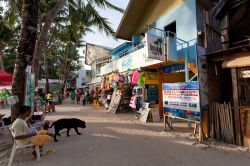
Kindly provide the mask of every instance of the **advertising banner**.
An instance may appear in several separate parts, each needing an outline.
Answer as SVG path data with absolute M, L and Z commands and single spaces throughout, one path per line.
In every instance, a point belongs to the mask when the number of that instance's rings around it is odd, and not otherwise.
M 175 117 L 177 117 L 194 120 L 196 121 L 200 121 L 200 106 L 199 87 L 199 83 L 197 82 L 185 82 L 181 83 L 167 83 L 163 84 L 163 102 L 164 112 Z
M 35 91 L 35 77 L 33 73 L 27 73 L 26 76 L 26 80 L 25 95 L 25 104 L 26 106 L 30 106 L 32 109 L 33 111 L 34 107 L 34 103 L 35 95 L 34 97 Z

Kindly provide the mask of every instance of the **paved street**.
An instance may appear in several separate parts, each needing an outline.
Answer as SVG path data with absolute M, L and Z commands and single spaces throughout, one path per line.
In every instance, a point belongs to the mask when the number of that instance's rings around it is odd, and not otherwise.
M 50 156 L 42 157 L 41 161 L 30 161 L 24 158 L 31 153 L 31 149 L 19 149 L 15 157 L 15 162 L 17 166 L 54 166 L 56 165 L 65 166 L 148 166 L 168 165 L 169 166 L 212 166 L 210 165 L 219 166 L 248 166 L 250 162 L 250 152 L 230 151 L 218 150 L 210 148 L 203 148 L 192 145 L 194 140 L 188 139 L 182 136 L 188 136 L 189 134 L 185 133 L 180 135 L 176 132 L 166 133 L 162 132 L 162 123 L 150 123 L 144 124 L 135 119 L 133 114 L 113 114 L 101 109 L 95 110 L 89 106 L 83 107 L 76 104 L 65 104 L 57 107 L 57 112 L 48 114 L 47 119 L 54 121 L 54 119 L 76 117 L 85 120 L 87 125 L 87 129 L 80 129 L 81 135 L 76 135 L 72 129 L 70 137 L 66 137 L 66 133 L 63 133 L 58 142 L 59 143 L 51 142 L 44 150 L 53 149 L 57 153 Z
M 149 123 L 145 125 L 139 122 L 134 118 L 133 114 L 113 114 L 101 109 L 95 110 L 90 107 L 84 107 L 74 104 L 57 106 L 57 113 L 50 113 L 46 118 L 52 121 L 61 118 L 67 118 L 74 117 L 82 119 L 86 121 L 87 127 L 86 129 L 80 129 L 81 135 L 76 135 L 72 129 L 70 137 L 66 137 L 66 133 L 63 133 L 58 143 L 52 142 L 48 145 L 46 149 L 53 149 L 57 153 L 50 156 L 42 157 L 41 162 L 25 160 L 23 155 L 28 155 L 27 149 L 19 150 L 15 158 L 18 166 L 60 166 L 133 166 L 158 166 L 162 165 L 173 166 L 237 166 L 248 166 L 250 162 L 250 153 L 245 152 L 227 151 L 221 151 L 210 148 L 202 148 L 192 145 L 194 141 L 186 138 L 182 138 L 174 133 L 167 133 L 161 132 L 162 128 L 161 124 L 155 124 Z

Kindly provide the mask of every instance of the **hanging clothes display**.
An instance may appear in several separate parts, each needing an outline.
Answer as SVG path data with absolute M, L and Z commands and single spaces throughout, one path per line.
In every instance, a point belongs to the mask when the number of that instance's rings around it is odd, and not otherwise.
M 141 98 L 142 92 L 142 88 L 141 88 L 138 86 L 134 86 L 132 90 L 132 95 L 133 95 L 130 101 L 130 107 L 133 108 L 137 109 L 137 110 L 141 107 L 142 101 L 142 96 Z
M 136 104 L 137 98 L 136 96 L 132 96 L 130 102 L 129 106 L 132 108 L 136 108 Z
M 122 75 L 120 75 L 119 82 L 124 82 L 125 84 L 124 77 L 123 75 Z
M 137 70 L 133 73 L 132 80 L 132 84 L 135 85 L 137 84 L 140 76 L 140 72 Z
M 128 78 L 127 76 L 128 80 L 128 83 L 130 83 L 130 85 L 134 85 L 132 83 L 133 72 L 131 70 L 128 74 Z
M 105 80 L 106 82 L 105 77 L 102 77 L 101 82 L 101 89 L 104 89 L 105 87 Z
M 142 87 L 144 83 L 144 76 L 145 78 L 144 73 L 143 71 L 140 75 L 138 82 L 139 87 Z
M 114 80 L 114 73 L 111 73 L 109 76 L 109 82 L 115 81 Z
M 120 77 L 119 74 L 120 73 L 115 73 L 114 76 L 114 81 L 119 82 Z

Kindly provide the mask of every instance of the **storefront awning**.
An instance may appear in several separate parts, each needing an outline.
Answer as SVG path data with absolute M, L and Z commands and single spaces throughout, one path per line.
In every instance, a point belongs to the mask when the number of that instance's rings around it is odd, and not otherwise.
M 250 65 L 250 56 L 246 56 L 246 57 L 235 58 L 235 59 L 225 61 L 222 63 L 222 67 L 225 68 L 232 68 L 245 67 L 249 67 Z
M 240 57 L 238 56 L 242 56 L 238 54 L 243 54 L 249 52 L 250 52 L 250 44 L 246 44 L 248 45 L 244 45 L 230 48 L 223 50 L 221 50 L 213 52 L 206 54 L 206 56 L 207 58 L 212 60 L 215 61 L 221 61 L 230 60 Z
M 92 82 L 87 83 L 87 85 L 100 84 L 101 82 L 102 77 L 101 79 L 101 77 L 97 77 L 95 78 L 94 78 L 90 81 Z

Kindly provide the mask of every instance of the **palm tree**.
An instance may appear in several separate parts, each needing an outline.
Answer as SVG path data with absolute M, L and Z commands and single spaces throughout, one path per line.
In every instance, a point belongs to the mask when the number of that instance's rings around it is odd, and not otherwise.
M 87 11 L 83 11 L 91 17 L 92 17 L 93 24 L 99 28 L 99 30 L 104 32 L 108 35 L 112 35 L 114 32 L 106 18 L 101 17 L 97 11 L 96 11 L 95 7 L 106 8 L 108 8 L 122 12 L 123 12 L 123 9 L 117 7 L 105 0 L 68 0 L 69 1 L 63 0 L 58 0 L 56 4 L 50 12 L 48 13 L 47 18 L 44 23 L 43 27 L 38 38 L 34 52 L 33 67 L 36 79 L 36 85 L 37 83 L 39 71 L 39 59 L 43 53 L 48 39 L 48 35 L 50 30 L 52 26 L 52 24 L 55 19 L 62 10 L 65 11 L 69 10 L 68 11 L 69 16 L 71 25 L 75 25 L 73 24 L 76 23 L 76 20 L 79 21 L 78 26 L 81 22 L 86 23 L 86 20 L 76 19 L 78 15 L 75 14 L 75 11 L 81 12 L 81 10 L 85 10 Z M 89 28 L 87 26 L 83 24 L 81 25 L 85 27 L 83 28 Z
M 0 66 L 2 70 L 5 70 L 4 59 L 3 55 L 3 51 L 7 45 L 8 43 L 11 39 L 13 35 L 12 30 L 8 25 L 7 23 L 1 15 L 0 18 Z
M 25 72 L 27 65 L 31 65 L 32 63 L 34 50 L 36 41 L 37 33 L 38 11 L 38 1 L 36 0 L 23 0 L 22 3 L 22 23 L 18 46 L 16 59 L 14 72 L 13 77 L 13 81 L 12 92 L 13 94 L 18 96 L 19 100 L 19 104 L 18 102 L 12 109 L 12 120 L 15 120 L 17 116 L 19 108 L 24 104 L 25 77 L 26 78 Z
M 38 78 L 39 70 L 39 58 L 41 58 L 46 46 L 47 46 L 48 36 L 56 17 L 58 17 L 60 13 L 68 14 L 69 18 L 68 24 L 72 25 L 72 29 L 81 29 L 82 31 L 80 37 L 73 33 L 71 34 L 72 42 L 68 44 L 73 44 L 72 48 L 76 48 L 78 42 L 81 37 L 88 29 L 90 25 L 96 25 L 100 30 L 109 35 L 112 35 L 114 32 L 106 18 L 101 17 L 96 10 L 95 7 L 106 8 L 117 10 L 122 12 L 123 10 L 111 4 L 105 0 L 61 0 L 43 0 L 40 2 L 36 0 L 27 0 L 19 1 L 13 0 L 9 0 L 5 2 L 7 2 L 9 6 L 13 6 L 10 11 L 6 12 L 11 16 L 12 15 L 16 16 L 16 19 L 21 18 L 22 22 L 21 21 L 22 26 L 20 34 L 14 71 L 13 78 L 13 89 L 12 87 L 13 94 L 19 96 L 19 103 L 15 105 L 12 110 L 12 119 L 14 120 L 16 117 L 17 111 L 24 103 L 25 75 L 25 70 L 28 65 L 32 65 L 36 76 L 36 83 Z M 85 7 L 87 8 L 83 14 L 87 14 L 91 18 L 91 22 L 87 22 L 81 18 L 79 24 L 74 25 L 77 22 L 74 15 L 76 11 L 80 11 Z M 48 12 L 44 13 L 40 13 L 40 17 L 43 18 L 42 22 L 39 29 L 37 28 L 39 9 L 43 4 L 49 4 L 50 7 L 54 7 Z M 9 17 L 8 22 L 12 23 L 14 17 Z M 39 36 L 37 38 L 37 32 L 39 32 Z

